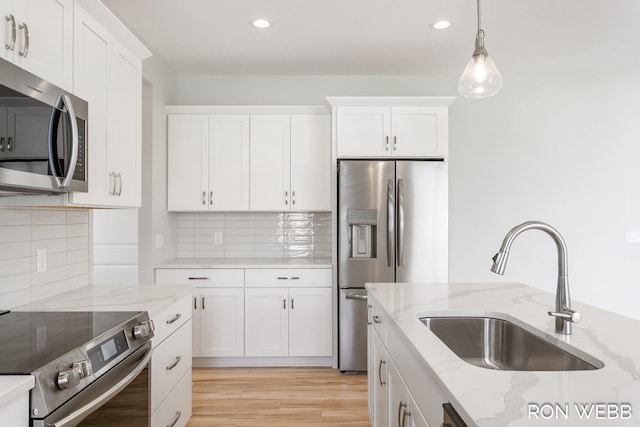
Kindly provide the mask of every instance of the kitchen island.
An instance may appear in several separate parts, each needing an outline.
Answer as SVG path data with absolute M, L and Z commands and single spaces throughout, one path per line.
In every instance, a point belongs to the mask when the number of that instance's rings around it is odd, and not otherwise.
M 640 425 L 640 321 L 635 320 L 584 304 L 574 302 L 573 307 L 582 314 L 582 321 L 573 325 L 573 335 L 565 336 L 554 333 L 554 319 L 546 313 L 554 308 L 555 295 L 521 284 L 470 283 L 466 284 L 382 284 L 368 284 L 370 310 L 373 315 L 369 336 L 384 342 L 383 357 L 387 357 L 394 363 L 386 364 L 387 360 L 369 368 L 370 375 L 380 375 L 384 366 L 391 371 L 396 369 L 402 380 L 394 379 L 406 387 L 407 398 L 399 398 L 401 408 L 388 401 L 387 414 L 392 419 L 414 403 L 419 413 L 414 412 L 412 419 L 422 414 L 430 426 L 442 424 L 442 404 L 449 401 L 468 426 L 621 426 Z M 515 319 L 541 331 L 549 337 L 568 344 L 604 363 L 602 369 L 573 371 L 512 371 L 488 369 L 472 365 L 462 360 L 418 319 L 430 315 L 505 317 Z M 394 376 L 388 375 L 392 390 L 388 395 L 393 396 Z M 376 409 L 375 401 L 370 400 L 372 418 Z M 378 384 L 370 380 L 370 392 Z

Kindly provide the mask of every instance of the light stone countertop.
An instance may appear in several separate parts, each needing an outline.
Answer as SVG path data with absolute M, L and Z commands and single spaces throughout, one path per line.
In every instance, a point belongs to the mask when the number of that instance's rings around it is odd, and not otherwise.
M 28 393 L 35 385 L 35 380 L 33 376 L 27 375 L 2 375 L 0 378 L 0 407 L 19 397 L 20 393 Z
M 159 264 L 154 267 L 158 269 L 195 268 L 332 268 L 332 260 L 329 258 L 177 258 Z
M 383 284 L 366 284 L 370 294 L 390 316 L 392 325 L 388 333 L 398 333 L 414 352 L 423 368 L 436 381 L 445 397 L 449 400 L 469 426 L 633 426 L 640 426 L 640 321 L 574 301 L 573 308 L 582 314 L 581 322 L 573 325 L 573 335 L 563 336 L 554 333 L 554 319 L 546 313 L 554 308 L 555 295 L 522 284 L 502 283 L 424 284 Z M 519 371 L 496 371 L 474 366 L 461 360 L 418 319 L 430 313 L 454 312 L 460 315 L 488 315 L 501 313 L 519 320 L 604 362 L 604 368 L 590 371 Z M 540 406 L 546 404 L 567 408 L 567 418 L 559 412 L 548 419 L 536 418 L 529 404 Z M 605 404 L 599 407 L 595 406 L 590 416 L 579 417 L 580 405 Z M 608 415 L 601 410 L 611 403 L 619 412 Z
M 170 285 L 112 286 L 103 285 L 99 286 L 87 286 L 52 297 L 13 309 L 13 311 L 148 311 L 150 316 L 184 297 L 186 295 L 191 295 L 193 287 L 189 286 Z

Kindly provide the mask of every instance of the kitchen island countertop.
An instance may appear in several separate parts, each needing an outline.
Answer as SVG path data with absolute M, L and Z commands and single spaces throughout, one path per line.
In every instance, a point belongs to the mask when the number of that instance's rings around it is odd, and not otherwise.
M 469 426 L 636 426 L 640 425 L 640 321 L 577 302 L 573 302 L 573 308 L 582 314 L 582 321 L 573 325 L 573 335 L 565 336 L 554 333 L 554 319 L 546 313 L 554 308 L 555 295 L 526 285 L 509 283 L 421 284 L 382 284 L 366 284 L 372 301 L 379 304 L 392 320 L 388 334 L 395 333 L 408 345 L 422 367 L 435 381 L 444 397 L 449 400 Z M 463 361 L 432 333 L 419 319 L 433 313 L 444 313 L 462 315 L 489 315 L 499 313 L 523 322 L 604 362 L 604 368 L 588 371 L 497 371 L 474 366 Z M 544 405 L 548 405 L 544 412 L 537 412 Z M 566 409 L 567 416 L 557 411 Z
M 26 393 L 35 386 L 35 380 L 33 376 L 27 375 L 2 375 L 0 378 L 0 408 L 15 399 L 21 393 Z

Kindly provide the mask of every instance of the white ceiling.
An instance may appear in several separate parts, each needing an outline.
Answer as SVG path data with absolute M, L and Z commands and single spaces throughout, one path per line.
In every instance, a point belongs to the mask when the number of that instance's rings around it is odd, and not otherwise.
M 448 75 L 461 73 L 473 50 L 476 27 L 476 0 L 104 0 L 102 1 L 179 74 L 428 75 Z M 482 0 L 482 22 L 486 35 L 486 47 L 502 73 L 537 74 L 640 74 L 640 0 Z M 439 18 L 448 18 L 454 25 L 446 31 L 434 31 L 428 25 Z M 248 23 L 258 17 L 265 17 L 273 23 L 269 30 L 257 30 Z

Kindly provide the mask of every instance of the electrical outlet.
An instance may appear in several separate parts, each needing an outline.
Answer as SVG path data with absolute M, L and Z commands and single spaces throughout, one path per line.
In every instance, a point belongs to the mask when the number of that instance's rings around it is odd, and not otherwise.
M 155 239 L 155 245 L 156 249 L 158 249 L 163 248 L 164 244 L 164 238 L 163 234 L 156 234 Z
M 627 230 L 625 234 L 625 242 L 628 243 L 640 243 L 640 231 L 634 230 Z
M 43 272 L 47 271 L 47 250 L 48 249 L 45 248 L 41 249 L 37 249 L 37 259 L 36 272 Z
M 214 232 L 214 244 L 217 245 L 221 245 L 223 242 L 223 236 L 222 232 Z

